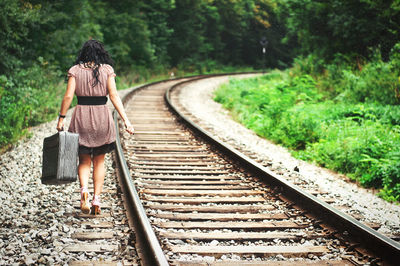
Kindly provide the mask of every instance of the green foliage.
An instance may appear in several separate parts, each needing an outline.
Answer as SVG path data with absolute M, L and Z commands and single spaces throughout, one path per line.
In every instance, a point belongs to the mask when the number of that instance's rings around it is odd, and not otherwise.
M 336 53 L 349 54 L 355 53 L 366 57 L 369 53 L 369 48 L 379 48 L 386 61 L 388 57 L 391 49 L 396 43 L 400 41 L 399 27 L 400 23 L 400 7 L 397 0 L 361 0 L 328 0 L 324 1 L 302 0 L 283 0 L 277 2 L 279 5 L 278 11 L 282 20 L 284 21 L 288 29 L 288 39 L 293 38 L 297 39 L 300 45 L 299 48 L 304 54 L 315 53 L 320 57 L 327 59 L 332 59 Z
M 0 86 L 1 95 L 0 102 L 0 119 L 2 123 L 0 125 L 0 145 L 3 146 L 8 143 L 14 141 L 21 136 L 21 129 L 26 127 L 27 123 L 25 117 L 20 115 L 28 113 L 28 107 L 24 106 L 20 99 L 19 102 L 14 95 L 4 89 L 12 83 L 3 74 L 0 78 L 1 85 Z M 14 125 L 11 128 L 10 125 Z
M 244 1 L 226 0 L 182 0 L 174 2 L 174 7 L 171 11 L 168 21 L 173 30 L 168 48 L 168 53 L 171 57 L 171 65 L 176 66 L 187 66 L 200 69 L 203 61 L 215 60 L 220 63 L 231 65 L 241 65 L 245 64 L 255 66 L 259 68 L 263 67 L 262 51 L 259 41 L 264 36 L 269 40 L 268 51 L 271 51 L 266 58 L 266 66 L 273 67 L 287 65 L 291 60 L 291 50 L 287 45 L 283 45 L 280 41 L 286 33 L 285 28 L 278 20 L 276 14 L 276 3 L 271 0 L 248 0 Z
M 170 56 L 166 48 L 170 46 L 172 35 L 174 31 L 172 27 L 170 27 L 168 21 L 170 16 L 169 15 L 175 7 L 173 1 L 167 0 L 149 0 L 143 2 L 143 6 L 142 9 L 145 15 L 145 21 L 147 22 L 148 28 L 150 32 L 150 40 L 151 48 L 154 52 L 155 59 L 154 60 L 158 63 L 164 64 L 170 61 Z
M 13 142 L 23 135 L 26 127 L 30 127 L 49 120 L 50 118 L 54 118 L 57 114 L 64 90 L 64 86 L 53 86 L 50 84 L 56 84 L 57 75 L 52 74 L 55 72 L 49 70 L 48 65 L 43 65 L 43 61 L 39 61 L 36 65 L 26 69 L 17 71 L 13 76 L 8 77 L 4 75 L 0 76 L 0 143 L 0 147 Z M 36 76 L 36 80 L 31 78 Z
M 258 134 L 292 149 L 295 156 L 299 158 L 316 162 L 325 167 L 347 174 L 364 186 L 381 188 L 380 195 L 388 201 L 400 201 L 399 177 L 400 133 L 400 106 L 383 104 L 378 102 L 379 98 L 375 98 L 375 102 L 356 102 L 356 99 L 343 97 L 339 102 L 336 97 L 328 98 L 336 93 L 322 91 L 315 79 L 306 74 L 299 76 L 292 74 L 300 70 L 293 69 L 285 72 L 276 71 L 261 77 L 245 80 L 232 80 L 226 85 L 221 86 L 215 93 L 215 100 L 231 111 L 235 118 Z M 368 88 L 371 95 L 378 93 L 373 91 L 376 85 L 373 81 L 378 79 L 375 74 L 369 75 L 365 73 L 359 80 L 365 79 L 373 86 Z
M 24 65 L 23 57 L 26 51 L 29 47 L 26 43 L 29 39 L 29 34 L 33 29 L 35 24 L 40 21 L 40 11 L 39 13 L 40 6 L 34 6 L 28 2 L 20 2 L 13 0 L 2 0 L 0 3 L 0 67 L 0 74 L 9 74 L 18 67 Z
M 32 41 L 31 43 L 35 52 L 32 56 L 34 60 L 36 55 L 40 55 L 48 62 L 57 66 L 58 69 L 65 71 L 74 63 L 78 52 L 84 42 L 91 38 L 102 40 L 104 38 L 98 20 L 102 13 L 95 4 L 88 0 L 73 0 L 69 1 L 63 0 L 58 1 L 38 1 L 41 5 L 40 13 L 41 20 L 36 29 L 30 33 Z
M 338 102 L 344 101 L 355 103 L 359 102 L 388 104 L 393 105 L 400 104 L 400 94 L 399 92 L 400 82 L 399 78 L 400 74 L 400 43 L 395 45 L 391 52 L 391 56 L 387 62 L 382 61 L 379 51 L 375 51 L 374 57 L 368 61 L 356 56 L 348 56 L 341 54 L 335 55 L 335 59 L 329 64 L 324 60 L 312 54 L 304 58 L 297 58 L 294 62 L 293 68 L 290 70 L 291 75 L 296 76 L 306 73 L 312 76 L 316 81 L 317 85 L 319 91 L 325 94 L 325 96 Z

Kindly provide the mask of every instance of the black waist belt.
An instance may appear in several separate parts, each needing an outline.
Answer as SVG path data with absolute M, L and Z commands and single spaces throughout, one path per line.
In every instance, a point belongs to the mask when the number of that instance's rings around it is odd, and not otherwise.
M 108 98 L 105 96 L 77 96 L 78 104 L 79 105 L 105 105 L 107 102 Z

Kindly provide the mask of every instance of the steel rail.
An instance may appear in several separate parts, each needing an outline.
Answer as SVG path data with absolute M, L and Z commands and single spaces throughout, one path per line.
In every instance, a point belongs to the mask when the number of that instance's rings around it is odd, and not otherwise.
M 242 165 L 261 178 L 264 182 L 280 188 L 283 195 L 293 202 L 302 207 L 332 227 L 339 232 L 347 231 L 352 239 L 365 246 L 373 253 L 381 258 L 386 262 L 395 265 L 400 262 L 400 244 L 389 238 L 379 233 L 375 230 L 363 224 L 352 217 L 338 210 L 314 196 L 304 191 L 295 185 L 288 182 L 252 159 L 242 153 L 231 146 L 217 139 L 209 132 L 198 125 L 182 113 L 173 104 L 171 100 L 171 92 L 181 86 L 196 80 L 225 75 L 236 75 L 245 73 L 232 73 L 230 74 L 220 74 L 200 77 L 178 83 L 168 89 L 165 94 L 165 100 L 169 108 L 190 128 L 229 157 Z
M 141 245 L 142 253 L 142 259 L 145 265 L 154 265 L 165 266 L 169 265 L 158 240 L 153 230 L 134 184 L 124 155 L 119 134 L 118 112 L 114 109 L 114 119 L 116 131 L 116 147 L 117 159 L 121 173 L 121 178 L 124 184 L 125 191 L 127 192 L 126 198 L 129 203 L 129 206 L 136 217 L 133 221 L 135 225 L 135 233 Z M 131 90 L 121 101 L 125 102 L 136 92 L 141 89 L 160 83 L 165 82 L 165 80 L 139 86 Z

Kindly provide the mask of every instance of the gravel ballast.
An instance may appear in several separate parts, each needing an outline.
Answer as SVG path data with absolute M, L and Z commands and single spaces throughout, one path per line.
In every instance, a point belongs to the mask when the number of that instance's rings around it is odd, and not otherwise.
M 389 203 L 378 197 L 374 191 L 363 188 L 352 182 L 345 176 L 303 161 L 293 158 L 288 150 L 256 135 L 255 133 L 233 120 L 228 111 L 224 109 L 221 105 L 213 100 L 213 94 L 214 90 L 224 83 L 229 81 L 229 77 L 218 77 L 201 80 L 187 85 L 180 89 L 179 101 L 184 107 L 189 112 L 198 120 L 197 123 L 216 136 L 221 140 L 226 142 L 238 149 L 254 155 L 262 164 L 282 177 L 293 176 L 300 180 L 304 181 L 313 189 L 318 189 L 327 192 L 327 196 L 335 199 L 334 206 L 346 206 L 345 212 L 350 213 L 356 213 L 362 216 L 360 220 L 367 223 L 377 223 L 381 224 L 379 232 L 387 234 L 396 234 L 400 233 L 400 206 L 395 204 Z M 250 77 L 245 75 L 243 77 Z
M 75 260 L 83 261 L 88 260 L 110 261 L 114 260 L 136 260 L 134 251 L 126 251 L 131 247 L 127 246 L 124 251 L 99 253 L 87 252 L 70 253 L 63 251 L 64 247 L 74 243 L 70 236 L 75 233 L 91 231 L 76 225 L 82 222 L 72 214 L 80 211 L 73 206 L 79 203 L 79 193 L 75 193 L 79 186 L 79 182 L 56 186 L 41 185 L 42 147 L 44 138 L 56 133 L 56 120 L 29 129 L 31 137 L 20 140 L 12 149 L 1 154 L 0 162 L 0 265 L 23 265 L 54 264 L 63 265 Z M 128 224 L 120 221 L 126 220 L 123 215 L 124 211 L 118 197 L 110 197 L 104 194 L 104 202 L 108 197 L 107 202 L 113 206 L 113 212 L 123 214 L 118 216 L 109 218 L 110 222 L 119 223 L 113 229 L 117 238 L 121 235 L 121 242 L 116 239 L 110 240 L 96 240 L 95 244 L 127 245 L 129 239 L 125 236 L 130 232 Z M 111 155 L 107 154 L 105 163 L 106 169 L 105 186 L 109 189 L 116 189 L 117 185 Z M 72 109 L 68 111 L 66 120 L 69 121 L 72 113 Z M 120 91 L 121 96 L 128 91 Z

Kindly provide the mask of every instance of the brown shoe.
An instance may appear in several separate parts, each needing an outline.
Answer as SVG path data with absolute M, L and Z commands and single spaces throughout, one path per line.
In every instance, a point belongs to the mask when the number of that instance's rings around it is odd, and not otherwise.
M 89 199 L 89 194 L 87 189 L 85 188 L 81 188 L 81 209 L 82 213 L 87 214 L 91 213 L 90 212 Z

